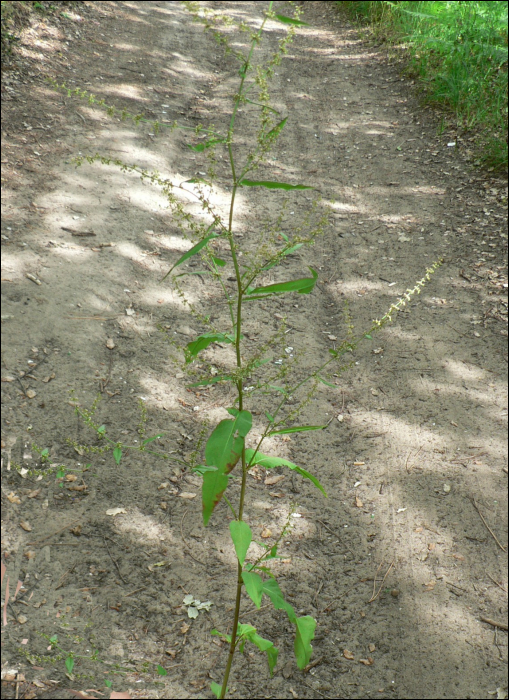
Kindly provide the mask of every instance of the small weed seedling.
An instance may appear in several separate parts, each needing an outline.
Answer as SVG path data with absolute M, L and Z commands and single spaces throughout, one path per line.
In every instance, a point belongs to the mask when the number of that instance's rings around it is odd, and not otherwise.
M 218 423 L 205 442 L 203 463 L 174 458 L 202 476 L 202 499 L 203 521 L 206 527 L 219 503 L 224 502 L 228 508 L 218 511 L 230 515 L 229 529 L 237 560 L 235 602 L 231 635 L 214 629 L 211 633 L 227 641 L 229 652 L 222 684 L 212 683 L 211 688 L 217 698 L 224 698 L 235 654 L 250 643 L 266 654 L 271 676 L 277 663 L 278 651 L 271 641 L 260 636 L 255 626 L 241 623 L 241 605 L 243 589 L 258 609 L 266 595 L 276 610 L 284 610 L 295 630 L 294 651 L 298 667 L 303 670 L 310 661 L 316 622 L 310 615 L 299 616 L 286 600 L 269 564 L 279 557 L 278 550 L 285 528 L 273 545 L 262 547 L 259 556 L 249 556 L 254 533 L 244 517 L 248 471 L 255 467 L 269 469 L 284 467 L 305 478 L 326 496 L 322 483 L 313 474 L 289 460 L 264 454 L 261 450 L 266 437 L 325 429 L 324 425 L 290 426 L 310 401 L 321 383 L 332 386 L 324 377 L 332 367 L 337 374 L 353 363 L 342 364 L 344 355 L 353 351 L 363 339 L 382 328 L 424 285 L 441 262 L 434 263 L 411 289 L 361 335 L 356 336 L 350 323 L 347 339 L 329 353 L 306 378 L 292 379 L 291 369 L 298 367 L 298 357 L 290 358 L 285 343 L 285 322 L 252 352 L 252 344 L 246 345 L 243 330 L 246 307 L 259 303 L 264 311 L 268 302 L 286 294 L 311 294 L 319 276 L 311 266 L 308 275 L 287 281 L 267 283 L 267 273 L 316 239 L 327 224 L 328 214 L 320 215 L 321 201 L 316 199 L 302 225 L 294 227 L 290 235 L 281 232 L 285 203 L 276 222 L 257 234 L 239 236 L 234 224 L 235 201 L 240 190 L 246 197 L 252 188 L 263 188 L 267 194 L 314 190 L 312 186 L 253 178 L 254 171 L 267 163 L 267 157 L 289 119 L 270 105 L 268 86 L 301 20 L 299 8 L 295 7 L 293 18 L 274 13 L 271 1 L 257 30 L 242 22 L 237 29 L 247 36 L 247 50 L 241 51 L 221 30 L 222 24 L 231 24 L 231 20 L 195 3 L 185 2 L 195 21 L 200 22 L 238 63 L 239 84 L 233 100 L 230 122 L 224 132 L 202 126 L 189 130 L 196 135 L 189 147 L 196 154 L 202 153 L 208 158 L 207 173 L 178 184 L 144 169 L 101 154 L 75 159 L 80 166 L 84 161 L 118 165 L 124 172 L 138 173 L 142 180 L 161 187 L 180 230 L 190 241 L 190 248 L 176 261 L 163 279 L 170 278 L 175 290 L 204 330 L 184 348 L 184 360 L 176 360 L 195 380 L 190 387 L 201 387 L 224 383 L 232 385 L 235 396 L 226 418 Z M 196 271 L 175 274 L 194 256 L 200 257 L 204 267 L 197 272 L 210 277 L 209 293 L 216 287 L 224 299 L 227 314 L 224 328 L 217 328 L 212 318 L 218 306 L 217 298 L 212 298 L 210 309 L 200 312 L 181 287 L 181 278 Z M 130 446 L 109 439 L 105 427 L 93 421 L 93 411 L 75 408 L 104 445 L 90 448 L 91 452 L 111 450 L 118 466 L 126 449 L 146 450 L 159 435 Z M 229 204 L 226 216 L 221 214 L 213 199 L 217 149 L 223 149 L 229 168 Z M 287 29 L 275 53 L 262 66 L 254 61 L 268 21 L 277 22 Z M 246 112 L 259 114 L 259 124 L 253 148 L 242 158 L 236 134 L 237 122 Z M 109 114 L 132 119 L 136 124 L 145 122 L 143 116 L 119 111 L 81 90 L 59 85 L 69 93 L 106 108 Z M 259 409 L 265 403 L 265 426 L 252 442 L 253 408 Z M 237 501 L 226 495 L 235 469 L 240 473 L 240 490 Z M 202 213 L 200 219 L 189 212 L 184 196 L 200 202 Z M 197 616 L 199 607 L 188 597 L 184 601 L 193 616 Z M 217 369 L 219 348 L 223 348 L 224 370 Z M 155 131 L 168 125 L 154 123 Z M 194 454 L 200 454 L 200 444 Z

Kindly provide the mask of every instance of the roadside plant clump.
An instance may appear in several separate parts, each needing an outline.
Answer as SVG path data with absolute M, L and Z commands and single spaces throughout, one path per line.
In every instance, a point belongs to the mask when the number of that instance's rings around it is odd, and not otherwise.
M 353 363 L 344 357 L 356 349 L 360 342 L 385 326 L 423 288 L 442 261 L 432 264 L 418 282 L 360 335 L 356 335 L 350 323 L 346 339 L 327 353 L 308 376 L 298 372 L 299 355 L 285 356 L 285 321 L 263 342 L 247 344 L 244 329 L 249 307 L 258 303 L 265 312 L 269 303 L 287 294 L 311 294 L 318 280 L 318 273 L 313 267 L 296 279 L 268 282 L 267 273 L 313 242 L 324 231 L 328 221 L 327 208 L 318 196 L 311 204 L 309 212 L 290 234 L 282 232 L 285 203 L 277 220 L 256 233 L 240 235 L 235 223 L 236 199 L 240 189 L 245 197 L 254 188 L 263 188 L 267 194 L 313 192 L 314 186 L 255 178 L 255 170 L 268 164 L 268 156 L 289 119 L 270 104 L 269 84 L 301 21 L 299 8 L 293 5 L 293 17 L 274 13 L 271 2 L 256 30 L 242 22 L 237 29 L 247 38 L 245 51 L 220 29 L 231 20 L 191 2 L 184 3 L 193 16 L 238 63 L 239 86 L 234 94 L 230 120 L 223 132 L 210 125 L 193 128 L 190 150 L 207 158 L 206 173 L 178 183 L 143 168 L 102 154 L 75 158 L 77 164 L 98 162 L 119 167 L 162 189 L 179 230 L 191 244 L 164 276 L 204 330 L 182 349 L 169 337 L 174 349 L 173 359 L 192 379 L 191 387 L 230 385 L 234 396 L 228 415 L 200 440 L 190 458 L 161 453 L 153 444 L 161 435 L 144 438 L 145 409 L 142 404 L 142 419 L 138 431 L 141 440 L 134 446 L 109 438 L 105 426 L 94 421 L 95 403 L 89 411 L 77 405 L 75 410 L 99 438 L 100 447 L 78 446 L 86 452 L 111 452 L 118 466 L 127 450 L 139 450 L 173 460 L 202 477 L 202 521 L 206 527 L 221 501 L 227 506 L 216 514 L 222 514 L 228 525 L 237 561 L 235 601 L 231 634 L 215 629 L 211 633 L 226 640 L 229 650 L 222 683 L 212 683 L 211 689 L 218 699 L 225 697 L 236 650 L 242 652 L 248 643 L 265 652 L 271 676 L 278 661 L 278 649 L 253 626 L 241 623 L 241 606 L 243 590 L 259 610 L 265 595 L 277 610 L 283 610 L 295 629 L 294 650 L 298 667 L 303 670 L 310 661 L 316 622 L 310 615 L 299 616 L 285 598 L 270 565 L 279 558 L 278 548 L 289 527 L 289 518 L 274 545 L 264 546 L 254 542 L 252 529 L 244 517 L 248 493 L 247 475 L 250 469 L 286 467 L 310 482 L 326 497 L 325 490 L 317 477 L 294 462 L 262 453 L 263 442 L 270 436 L 325 429 L 326 425 L 291 425 L 311 400 L 321 383 L 332 386 L 327 378 L 331 369 L 337 375 Z M 274 54 L 264 62 L 255 61 L 268 21 L 277 22 L 287 29 Z M 228 184 L 229 204 L 225 214 L 215 200 L 216 166 L 220 149 L 229 167 L 229 182 L 220 181 L 224 192 Z M 187 296 L 181 278 L 198 273 L 210 279 L 201 309 Z M 144 124 L 143 116 L 117 110 L 85 91 L 55 84 L 58 88 L 107 110 L 109 114 Z M 237 135 L 244 113 L 259 115 L 253 146 L 243 154 Z M 200 270 L 180 271 L 194 256 L 201 261 Z M 241 487 L 233 498 L 228 488 L 238 474 Z M 200 216 L 189 212 L 189 201 L 200 202 Z M 153 129 L 186 127 L 153 123 Z M 264 428 L 258 424 L 258 417 L 264 413 Z M 198 601 L 188 600 L 186 605 L 197 608 Z M 255 415 L 257 439 L 253 440 Z M 223 319 L 217 308 L 226 309 Z M 217 294 L 224 300 L 220 308 Z

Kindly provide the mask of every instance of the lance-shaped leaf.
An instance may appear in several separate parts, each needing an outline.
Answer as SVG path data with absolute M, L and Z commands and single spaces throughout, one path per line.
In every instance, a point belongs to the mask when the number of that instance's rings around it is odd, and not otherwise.
M 243 521 L 232 521 L 229 526 L 232 539 L 239 562 L 243 566 L 247 552 L 252 540 L 252 533 L 248 524 Z
M 294 650 L 298 666 L 302 669 L 308 664 L 312 653 L 312 647 L 310 643 L 314 637 L 314 633 L 316 626 L 316 622 L 311 616 L 306 616 L 298 618 L 292 606 L 286 602 L 277 581 L 270 579 L 263 582 L 263 593 L 267 595 L 271 600 L 276 610 L 281 609 L 285 610 L 290 620 L 296 627 L 296 636 L 294 646 Z
M 295 291 L 302 294 L 307 294 L 312 291 L 318 278 L 318 274 L 314 269 L 310 267 L 312 277 L 308 278 L 303 278 L 282 283 L 278 283 L 256 288 L 248 288 L 246 292 L 248 296 L 244 297 L 245 300 L 248 300 L 262 297 L 266 295 L 278 294 Z
M 271 431 L 266 435 L 271 436 L 277 434 L 286 434 L 300 432 L 325 429 L 323 428 L 327 427 L 323 425 L 321 426 L 300 426 Z
M 223 139 L 210 139 L 206 141 L 195 145 L 195 146 L 188 144 L 188 147 L 192 150 L 196 152 L 202 152 L 216 144 L 223 143 L 226 141 Z
M 281 121 L 274 127 L 265 135 L 264 140 L 265 140 L 271 137 L 275 137 L 281 132 L 285 125 L 287 121 L 288 117 L 286 117 Z
M 201 241 L 181 256 L 179 259 L 166 274 L 161 281 L 163 281 L 176 267 L 180 265 L 188 259 L 196 254 L 209 243 L 209 241 L 215 238 L 219 237 L 219 234 L 213 233 L 207 236 Z
M 296 619 L 296 635 L 294 645 L 294 651 L 296 658 L 298 667 L 302 670 L 306 667 L 310 660 L 313 649 L 310 643 L 314 636 L 316 625 L 316 621 L 310 616 L 304 616 Z
M 238 624 L 238 637 L 243 640 L 247 639 L 258 647 L 259 650 L 267 653 L 267 657 L 269 668 L 269 672 L 272 677 L 273 671 L 277 663 L 278 654 L 278 650 L 274 647 L 273 643 L 257 634 L 256 630 L 257 629 L 249 625 Z
M 298 26 L 309 26 L 308 23 L 279 14 L 275 14 L 275 18 L 279 21 L 286 24 L 290 24 Z
M 264 580 L 262 589 L 264 594 L 266 594 L 270 599 L 276 610 L 283 609 L 287 613 L 288 617 L 292 623 L 296 624 L 297 617 L 292 606 L 284 598 L 280 588 L 276 580 L 274 579 L 269 579 L 265 581 Z
M 236 418 L 236 429 L 241 437 L 245 437 L 252 428 L 252 414 L 248 411 L 240 411 L 234 408 L 230 408 L 226 410 Z
M 254 449 L 246 449 L 246 457 L 249 467 L 258 464 L 266 468 L 274 468 L 278 466 L 285 466 L 295 471 L 305 478 L 309 479 L 326 497 L 328 496 L 317 478 L 301 467 L 297 466 L 291 461 L 276 457 L 271 457 L 255 451 Z
M 246 179 L 242 179 L 238 184 L 241 186 L 247 186 L 251 187 L 258 186 L 264 187 L 269 189 L 296 190 L 300 190 L 315 189 L 311 186 L 299 185 L 292 185 L 288 183 L 284 183 L 273 181 L 258 181 Z
M 283 257 L 285 257 L 292 254 L 302 247 L 303 245 L 301 242 L 284 251 L 280 255 Z M 276 265 L 280 262 L 280 257 L 276 255 L 276 259 L 270 262 L 261 269 L 265 271 L 270 269 Z
M 240 411 L 234 420 L 227 419 L 220 422 L 213 431 L 209 438 L 205 447 L 205 455 L 206 465 L 216 467 L 216 471 L 206 471 L 203 476 L 202 499 L 204 526 L 206 526 L 215 507 L 219 503 L 228 484 L 228 475 L 239 461 L 244 447 L 244 439 L 252 423 L 252 415 L 246 411 Z M 241 431 L 244 435 L 235 435 Z
M 211 343 L 216 342 L 234 343 L 235 339 L 234 336 L 228 335 L 221 333 L 206 333 L 201 335 L 195 340 L 190 342 L 186 347 L 186 363 L 191 362 L 196 356 L 200 352 L 208 347 Z
M 248 594 L 255 605 L 259 610 L 263 593 L 263 580 L 259 574 L 243 571 L 242 574 L 242 578 Z

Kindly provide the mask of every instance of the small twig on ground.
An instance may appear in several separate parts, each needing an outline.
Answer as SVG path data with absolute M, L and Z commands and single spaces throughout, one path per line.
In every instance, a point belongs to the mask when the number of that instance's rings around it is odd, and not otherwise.
M 373 590 L 373 594 L 371 598 L 368 602 L 369 603 L 373 602 L 379 595 L 386 579 L 394 565 L 394 562 L 391 563 L 384 576 L 381 583 L 377 593 L 375 595 L 377 577 L 380 570 L 383 565 L 383 560 L 378 568 L 374 578 L 373 584 L 374 584 Z
M 503 591 L 507 594 L 508 592 L 506 588 L 502 584 L 497 581 L 487 572 L 486 572 L 491 581 L 497 585 Z
M 481 518 L 481 519 L 488 530 L 502 551 L 507 552 L 507 548 L 502 545 L 492 530 L 487 523 L 474 499 L 472 498 L 471 500 L 474 507 L 477 511 Z
M 114 564 L 120 577 L 124 584 L 127 584 L 127 582 L 122 575 L 118 564 L 112 555 L 107 544 L 106 539 L 107 538 L 103 537 L 103 540 L 110 558 Z
M 508 625 L 507 623 L 503 623 L 489 619 L 490 618 L 481 617 L 480 620 L 497 628 L 507 631 L 508 629 Z
M 409 465 L 408 463 L 410 458 L 411 452 L 411 450 L 409 453 L 406 460 L 405 467 L 405 471 L 409 472 L 411 467 L 413 466 L 418 455 L 424 447 L 422 445 L 414 456 L 414 460 L 410 466 Z

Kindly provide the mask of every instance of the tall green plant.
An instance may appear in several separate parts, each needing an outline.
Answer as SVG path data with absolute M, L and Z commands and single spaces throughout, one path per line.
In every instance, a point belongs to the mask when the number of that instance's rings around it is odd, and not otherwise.
M 84 161 L 115 164 L 125 171 L 138 173 L 142 179 L 161 187 L 167 198 L 175 219 L 191 241 L 191 247 L 173 265 L 162 279 L 170 278 L 176 290 L 205 330 L 185 346 L 182 366 L 196 379 L 190 386 L 203 386 L 226 382 L 234 388 L 235 400 L 227 410 L 230 417 L 221 420 L 211 432 L 204 447 L 202 463 L 186 463 L 203 478 L 202 491 L 203 524 L 207 526 L 219 503 L 225 502 L 231 514 L 229 529 L 237 561 L 235 604 L 231 634 L 212 630 L 229 644 L 229 652 L 222 684 L 212 683 L 211 689 L 219 699 L 225 697 L 235 652 L 242 651 L 248 641 L 266 653 L 271 676 L 277 663 L 278 650 L 251 625 L 241 623 L 241 603 L 244 590 L 258 609 L 266 595 L 276 610 L 284 610 L 295 629 L 294 651 L 298 667 L 303 670 L 310 661 L 316 622 L 310 615 L 299 616 L 285 599 L 269 563 L 279 557 L 278 548 L 288 523 L 274 544 L 263 548 L 259 556 L 250 555 L 253 533 L 245 518 L 248 470 L 257 465 L 266 469 L 285 467 L 307 479 L 326 497 L 325 490 L 319 480 L 304 468 L 286 459 L 266 455 L 260 450 L 268 436 L 325 429 L 324 425 L 291 426 L 289 422 L 301 413 L 321 383 L 330 385 L 323 375 L 333 365 L 337 373 L 352 363 L 342 364 L 344 355 L 353 351 L 362 340 L 380 329 L 423 287 L 440 263 L 433 264 L 422 279 L 365 332 L 356 337 L 352 330 L 338 348 L 329 350 L 328 356 L 307 377 L 291 380 L 292 361 L 271 361 L 270 353 L 284 341 L 284 324 L 250 356 L 244 342 L 243 327 L 246 305 L 276 299 L 285 294 L 311 294 L 319 276 L 312 266 L 308 274 L 291 280 L 267 283 L 266 273 L 304 246 L 312 244 L 327 224 L 327 214 L 319 216 L 319 199 L 315 200 L 303 224 L 288 235 L 281 231 L 282 213 L 273 226 L 267 226 L 253 241 L 255 248 L 243 245 L 244 238 L 235 236 L 234 217 L 236 199 L 240 190 L 247 194 L 252 188 L 288 192 L 314 190 L 312 186 L 253 178 L 254 170 L 267 162 L 267 156 L 288 121 L 270 103 L 268 85 L 298 26 L 303 24 L 298 6 L 291 17 L 274 13 L 271 1 L 257 31 L 242 23 L 238 29 L 249 37 L 246 53 L 233 47 L 218 27 L 229 19 L 203 9 L 196 3 L 186 2 L 186 6 L 192 14 L 239 63 L 239 84 L 234 96 L 230 120 L 225 132 L 202 127 L 195 129 L 199 142 L 188 144 L 191 151 L 208 155 L 208 172 L 206 177 L 195 177 L 178 184 L 141 168 L 100 154 L 75 159 L 79 165 Z M 190 302 L 181 286 L 181 276 L 195 272 L 176 273 L 195 255 L 204 263 L 200 274 L 209 274 L 223 295 L 229 312 L 226 328 L 218 329 L 207 314 Z M 210 188 L 215 180 L 216 151 L 223 147 L 229 164 L 231 193 L 227 216 L 222 216 L 213 205 Z M 93 451 L 111 449 L 118 465 L 127 449 L 148 450 L 148 444 L 159 437 L 144 439 L 140 446 L 128 446 L 107 437 L 105 427 L 92 421 L 94 407 L 89 411 L 77 407 L 77 411 L 103 442 L 104 448 L 88 448 Z M 242 157 L 235 136 L 241 107 L 258 112 L 259 122 L 255 145 Z M 261 41 L 267 20 L 277 21 L 288 29 L 275 52 L 264 65 L 255 63 L 255 52 Z M 258 406 L 264 396 L 270 397 L 271 412 L 265 411 L 266 422 L 259 439 L 247 447 L 253 425 L 253 412 L 248 406 Z M 204 358 L 219 345 L 226 352 L 233 350 L 233 368 L 222 372 Z M 192 217 L 179 195 L 182 190 L 197 199 L 208 218 L 206 222 Z M 240 492 L 235 504 L 227 492 L 237 464 L 241 479 Z M 93 103 L 106 105 L 79 89 L 67 91 Z M 123 112 L 122 116 L 141 123 L 144 117 Z

